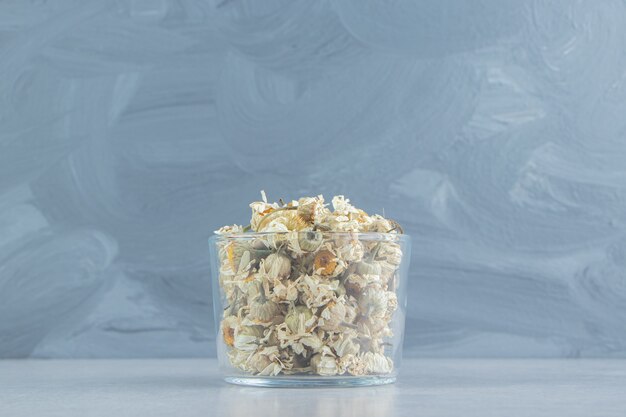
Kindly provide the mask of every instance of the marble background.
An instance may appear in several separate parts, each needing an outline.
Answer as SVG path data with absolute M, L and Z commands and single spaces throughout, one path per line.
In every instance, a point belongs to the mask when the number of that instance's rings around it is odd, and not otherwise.
M 410 356 L 626 356 L 626 2 L 622 0 L 584 1 L 558 0 L 332 0 L 207 1 L 203 0 L 5 0 L 0 5 L 0 357 L 141 357 L 206 356 L 215 353 L 206 238 L 221 224 L 247 221 L 249 204 L 265 188 L 270 198 L 346 194 L 358 206 L 396 218 L 414 238 L 405 352 Z

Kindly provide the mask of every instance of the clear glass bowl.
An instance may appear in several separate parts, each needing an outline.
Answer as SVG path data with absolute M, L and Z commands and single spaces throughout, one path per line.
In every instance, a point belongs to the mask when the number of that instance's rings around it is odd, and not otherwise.
M 401 361 L 406 305 L 407 272 L 410 260 L 410 237 L 402 234 L 305 231 L 272 233 L 244 233 L 213 236 L 210 240 L 214 307 L 217 333 L 217 349 L 220 371 L 227 382 L 246 385 L 265 386 L 356 386 L 394 383 Z

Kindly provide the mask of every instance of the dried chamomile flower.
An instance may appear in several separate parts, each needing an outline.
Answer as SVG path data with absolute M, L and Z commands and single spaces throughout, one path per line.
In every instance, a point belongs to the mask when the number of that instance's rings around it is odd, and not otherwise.
M 298 200 L 297 211 L 298 215 L 302 218 L 307 222 L 312 224 L 316 223 L 325 215 L 329 213 L 329 211 L 324 205 L 324 199 L 322 195 L 318 195 L 317 197 L 305 197 Z
M 379 286 L 377 285 L 373 285 L 365 288 L 358 298 L 358 302 L 361 314 L 368 317 L 377 318 L 382 318 L 386 314 L 388 306 L 388 293 Z
M 377 317 L 359 316 L 356 321 L 357 329 L 361 337 L 360 340 L 364 351 L 372 350 L 373 351 L 379 351 L 381 347 L 377 344 L 380 339 L 393 335 L 389 326 L 389 322 L 383 317 Z
M 361 376 L 366 374 L 365 363 L 360 355 L 352 354 L 346 354 L 339 359 L 339 366 L 342 373 L 346 372 L 354 376 Z
M 379 264 L 381 268 L 380 277 L 381 282 L 387 284 L 393 279 L 396 269 L 397 271 L 397 266 L 391 264 L 386 261 L 380 261 Z
M 230 348 L 227 353 L 230 363 L 234 366 L 246 372 L 252 373 L 256 373 L 257 371 L 250 368 L 247 363 L 251 356 L 252 356 L 253 352 L 247 351 L 243 351 L 238 349 Z
M 357 262 L 361 261 L 364 255 L 364 248 L 361 242 L 356 237 L 344 238 L 340 238 L 335 240 L 335 252 L 338 258 L 339 259 L 345 262 Z
M 364 363 L 365 369 L 367 373 L 378 374 L 383 374 L 390 373 L 393 368 L 393 362 L 391 359 L 380 353 L 367 352 L 363 355 L 362 359 Z
M 364 260 L 355 264 L 356 268 L 355 269 L 358 274 L 363 276 L 368 275 L 376 276 L 380 275 L 381 271 L 381 266 L 380 262 Z
M 283 239 L 283 242 L 281 242 L 281 248 L 287 248 L 287 252 L 292 258 L 296 259 L 306 253 L 300 247 L 299 242 L 299 238 L 300 232 L 294 231 L 290 231 L 285 233 L 285 235 L 280 239 Z
M 244 227 L 239 225 L 228 225 L 222 227 L 216 231 L 215 232 L 216 234 L 223 235 L 236 234 L 243 233 L 244 231 Z
M 288 239 L 289 233 L 286 229 L 285 231 L 277 233 L 268 233 L 263 239 L 268 248 L 273 251 L 276 251 L 284 247 L 288 243 Z M 282 227 L 281 225 L 276 227 Z
M 235 333 L 239 325 L 239 319 L 235 316 L 228 316 L 222 320 L 221 326 L 222 328 L 222 335 L 225 342 L 227 346 L 234 346 L 235 338 Z
M 309 363 L 310 358 L 303 355 L 297 354 L 293 356 L 293 361 L 291 369 L 286 369 L 282 372 L 287 375 L 310 373 L 311 369 Z
M 338 374 L 339 368 L 336 358 L 332 354 L 329 348 L 325 347 L 324 351 L 315 355 L 311 359 L 310 364 L 313 371 L 315 373 L 322 376 L 332 376 Z
M 260 288 L 260 283 L 255 280 L 256 274 L 252 272 L 247 275 L 238 275 L 233 277 L 225 276 L 221 283 L 222 287 L 226 290 L 226 297 L 229 303 L 230 314 L 236 314 L 240 308 L 246 305 L 247 299 L 258 295 Z
M 313 270 L 315 274 L 324 277 L 335 277 L 342 273 L 346 270 L 346 262 L 338 257 L 330 243 L 327 243 L 322 246 L 322 249 L 317 252 L 313 260 Z
M 288 243 L 288 247 L 295 255 L 299 255 L 316 251 L 323 244 L 323 235 L 321 232 L 313 231 L 308 231 L 304 232 L 290 232 L 287 238 Z
M 296 306 L 291 308 L 285 317 L 284 321 L 286 325 L 292 333 L 297 334 L 301 334 L 313 328 L 316 322 L 317 318 L 310 309 L 304 306 Z
M 280 253 L 272 253 L 262 260 L 258 270 L 262 271 L 270 280 L 283 279 L 289 276 L 291 272 L 291 261 L 289 257 Z
M 395 292 L 389 291 L 387 291 L 387 299 L 388 303 L 387 306 L 387 310 L 384 317 L 387 322 L 390 322 L 393 315 L 398 306 L 398 302 L 396 293 Z
M 307 354 L 307 349 L 317 353 L 324 345 L 324 342 L 318 333 L 310 331 L 305 331 L 301 328 L 294 331 L 289 327 L 287 323 L 281 323 L 276 328 L 276 332 L 281 348 L 290 348 L 295 354 L 302 355 Z
M 335 214 L 339 214 L 342 215 L 347 216 L 352 213 L 353 214 L 360 214 L 361 210 L 356 209 L 353 205 L 350 204 L 350 200 L 345 198 L 343 195 L 333 196 L 332 203 L 333 208 Z
M 381 242 L 380 247 L 377 253 L 377 259 L 384 259 L 390 264 L 396 267 L 400 265 L 402 258 L 402 252 L 399 244 L 391 242 Z
M 295 280 L 274 280 L 272 288 L 268 294 L 268 298 L 277 303 L 292 303 L 296 301 L 299 295 L 297 286 L 301 279 L 299 278 Z
M 289 347 L 297 354 L 304 354 L 306 347 L 317 352 L 323 345 L 323 341 L 319 334 L 313 331 L 317 318 L 310 309 L 303 306 L 294 306 L 287 314 L 283 323 L 277 326 L 277 338 L 279 339 L 281 347 Z
M 244 244 L 242 245 L 237 242 L 229 242 L 228 244 L 220 248 L 219 252 L 220 262 L 220 278 L 223 280 L 238 275 L 247 275 L 249 271 L 250 271 L 255 260 L 252 257 L 251 253 Z
M 291 344 L 291 347 L 295 353 L 300 354 L 305 353 L 305 349 L 308 349 L 313 352 L 318 352 L 324 347 L 324 343 L 322 338 L 316 333 L 312 333 L 301 336 Z
M 314 260 L 314 268 L 315 272 L 323 276 L 328 276 L 332 274 L 336 270 L 338 260 L 332 252 L 328 250 L 324 250 L 317 253 Z
M 223 261 L 223 265 L 234 273 L 240 272 L 246 268 L 250 264 L 252 257 L 249 245 L 243 242 L 231 241 L 220 250 L 220 257 Z
M 402 231 L 398 229 L 396 222 L 388 219 L 386 219 L 379 215 L 372 215 L 371 218 L 371 222 L 368 224 L 367 229 L 368 232 L 389 233 L 398 233 Z
M 264 335 L 260 340 L 260 344 L 264 346 L 278 346 L 280 343 L 277 332 L 277 328 L 279 325 L 265 329 L 267 330 L 264 331 Z
M 253 300 L 259 298 L 264 290 L 263 286 L 264 280 L 263 274 L 256 272 L 252 272 L 247 276 L 240 280 L 236 281 L 238 287 L 245 296 L 248 301 Z
M 255 352 L 250 356 L 245 365 L 246 367 L 251 368 L 259 375 L 264 376 L 272 376 L 277 375 L 286 367 L 284 362 L 281 361 L 279 348 L 275 346 L 270 346 L 268 347 L 264 347 Z
M 350 332 L 346 332 L 346 334 L 342 334 L 333 341 L 328 344 L 333 349 L 337 356 L 341 358 L 347 355 L 353 355 L 357 354 L 360 350 L 360 346 L 355 340 L 354 336 Z
M 357 232 L 361 231 L 362 225 L 358 221 L 347 216 L 341 215 L 337 215 L 333 213 L 326 216 L 323 221 L 325 231 L 326 230 L 336 232 Z
M 366 227 L 369 222 L 370 217 L 362 210 L 356 208 L 349 203 L 349 200 L 344 198 L 344 196 L 335 196 L 332 201 L 334 210 L 331 214 L 326 216 L 324 220 L 329 226 L 330 230 L 337 231 L 353 232 L 366 231 Z
M 329 331 L 338 331 L 346 321 L 346 318 L 348 314 L 348 307 L 340 300 L 336 301 L 330 301 L 321 311 L 319 322 L 319 327 L 324 330 Z
M 346 308 L 346 314 L 345 323 L 348 324 L 354 323 L 356 317 L 360 314 L 358 304 L 358 300 L 353 296 L 345 294 L 342 298 L 344 304 Z M 348 326 L 351 327 L 353 326 Z
M 356 295 L 360 294 L 363 290 L 370 282 L 367 277 L 359 274 L 354 273 L 347 275 L 344 279 L 343 285 L 349 295 Z
M 227 305 L 223 313 L 223 318 L 231 316 L 237 315 L 239 311 L 243 308 L 247 306 L 247 302 L 246 298 L 241 291 L 235 288 L 230 290 L 227 295 L 226 299 L 227 301 Z
M 234 342 L 233 346 L 237 349 L 243 351 L 253 351 L 257 349 L 260 344 L 260 340 L 264 337 L 263 327 L 259 326 L 242 326 L 236 329 L 234 337 Z
M 300 296 L 299 298 L 302 303 L 308 307 L 320 307 L 326 305 L 332 300 L 336 299 L 337 295 L 336 291 L 339 287 L 340 283 L 338 280 L 332 280 L 322 279 L 318 276 L 303 275 L 301 278 L 297 286 Z
M 262 201 L 254 202 L 249 205 L 252 210 L 252 215 L 250 224 L 252 231 L 259 231 L 259 223 L 263 221 L 269 213 L 270 214 L 281 207 L 276 203 L 269 204 L 267 201 L 267 198 L 264 191 L 261 191 Z
M 282 232 L 303 230 L 311 226 L 306 220 L 299 215 L 297 211 L 290 208 L 281 208 L 269 213 L 260 220 L 257 226 L 257 232 Z
M 250 303 L 249 314 L 248 318 L 257 323 L 261 324 L 265 324 L 269 323 L 280 313 L 280 309 L 278 304 L 272 301 L 266 299 L 262 299 L 265 297 L 258 297 L 260 298 Z

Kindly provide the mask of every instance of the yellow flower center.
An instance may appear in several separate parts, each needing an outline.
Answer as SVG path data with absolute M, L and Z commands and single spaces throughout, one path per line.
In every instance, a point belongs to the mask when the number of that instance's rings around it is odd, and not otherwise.
M 328 275 L 332 274 L 335 269 L 337 265 L 336 258 L 333 253 L 327 250 L 321 250 L 317 255 L 314 261 L 314 265 L 315 271 L 319 271 L 321 269 L 320 273 L 323 275 Z

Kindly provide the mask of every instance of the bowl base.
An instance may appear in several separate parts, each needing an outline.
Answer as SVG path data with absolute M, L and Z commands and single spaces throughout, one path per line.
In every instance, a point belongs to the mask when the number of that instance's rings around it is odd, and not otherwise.
M 225 381 L 232 384 L 250 386 L 278 388 L 322 387 L 348 387 L 371 386 L 391 384 L 396 381 L 396 376 L 392 376 L 370 375 L 372 376 L 346 377 L 342 376 L 336 377 L 302 376 L 283 376 L 261 377 L 253 376 L 249 377 L 245 376 L 228 376 L 224 378 Z

